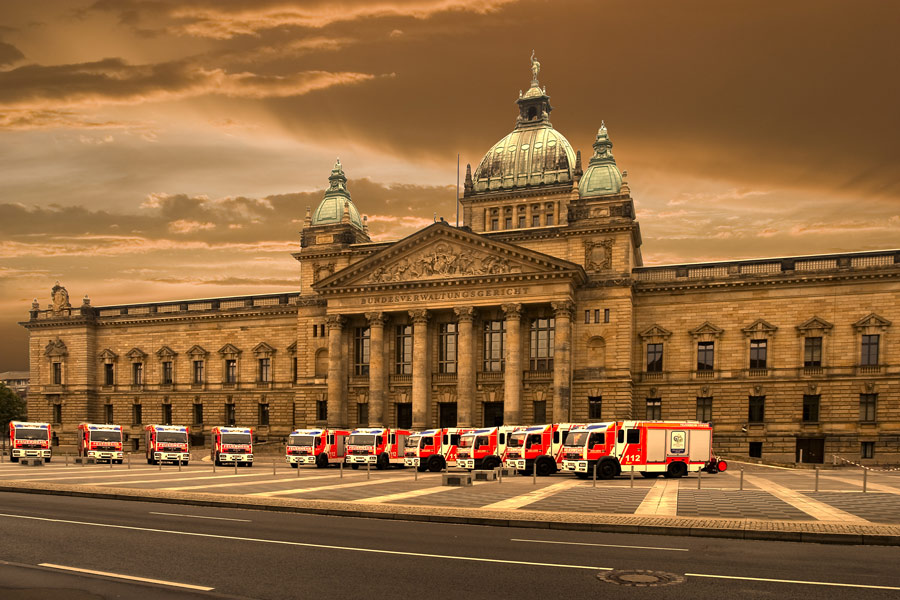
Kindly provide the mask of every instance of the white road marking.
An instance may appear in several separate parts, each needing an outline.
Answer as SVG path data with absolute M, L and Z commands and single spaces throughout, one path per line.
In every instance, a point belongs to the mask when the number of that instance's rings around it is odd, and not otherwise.
M 353 502 L 361 503 L 383 503 L 434 494 L 459 488 L 452 486 L 436 486 L 434 487 L 425 488 L 392 494 L 358 499 Z M 475 485 L 479 485 L 485 482 L 472 483 Z
M 480 508 L 501 510 L 510 509 L 517 509 L 552 495 L 556 493 L 576 486 L 582 483 L 579 479 L 573 479 L 550 485 L 528 493 L 483 506 Z
M 229 521 L 244 522 L 252 522 L 251 520 L 245 519 L 228 518 L 208 516 L 194 515 L 173 513 L 157 512 L 152 512 L 152 511 L 148 514 L 167 516 L 171 516 L 184 517 L 204 519 L 217 520 Z
M 107 572 L 46 563 L 40 563 L 38 566 L 68 571 L 90 574 L 119 579 L 151 583 L 203 591 L 210 591 L 214 589 L 213 587 L 201 586 L 170 581 L 139 577 Z
M 654 550 L 677 551 L 688 551 L 690 549 L 665 547 L 651 547 L 624 545 L 579 542 L 524 539 L 513 538 L 509 541 L 520 542 L 552 544 L 573 545 L 599 547 L 620 548 L 635 549 Z
M 85 482 L 85 485 L 93 485 L 97 486 L 104 485 L 130 484 L 151 483 L 162 483 L 174 481 L 186 481 L 212 479 L 239 478 L 258 476 L 256 477 L 266 477 L 266 473 L 257 472 L 252 473 L 221 475 L 214 475 L 198 477 L 181 477 L 162 479 L 153 479 L 132 481 L 92 482 Z
M 652 515 L 677 516 L 677 505 L 679 486 L 679 479 L 672 479 L 661 478 L 656 480 L 645 498 L 635 511 L 634 515 Z
M 874 585 L 860 584 L 854 584 L 831 582 L 825 582 L 798 580 L 794 580 L 766 578 L 705 574 L 691 573 L 685 573 L 685 576 L 692 577 L 717 578 L 724 579 L 753 581 L 782 583 L 786 583 L 823 586 L 844 587 L 873 589 L 894 590 L 900 590 L 900 587 Z
M 338 477 L 338 475 L 321 475 L 319 476 L 308 476 L 300 477 L 292 476 L 276 477 L 272 479 L 237 482 L 222 483 L 204 484 L 193 486 L 167 487 L 158 489 L 166 491 L 187 491 L 211 488 L 241 486 L 256 485 L 286 481 L 305 481 Z
M 282 495 L 307 493 L 311 492 L 362 486 L 396 482 L 401 481 L 408 481 L 408 477 L 394 477 L 396 478 L 364 480 L 366 481 L 321 486 L 310 488 L 297 488 L 285 490 L 281 490 L 266 492 L 259 492 L 248 494 L 254 496 L 263 496 L 268 497 Z
M 745 479 L 757 487 L 818 520 L 862 524 L 869 524 L 869 521 L 816 500 L 799 492 L 795 491 L 763 478 L 745 474 Z
M 842 477 L 822 474 L 821 481 L 833 481 L 847 483 L 858 486 L 859 489 L 851 490 L 858 493 L 862 487 L 862 481 L 861 476 L 856 479 L 848 477 Z M 866 484 L 868 490 L 894 494 L 900 494 L 900 488 L 891 485 L 876 483 L 869 480 Z M 835 490 L 822 490 L 820 487 L 820 492 L 831 492 Z
M 238 541 L 265 543 L 279 545 L 336 550 L 374 554 L 382 554 L 398 556 L 411 556 L 428 558 L 529 566 L 540 566 L 589 570 L 612 570 L 612 568 L 584 565 L 546 563 L 454 555 L 445 555 L 369 548 L 351 547 L 257 538 L 253 538 L 194 532 L 190 532 L 99 523 L 0 513 L 0 517 L 58 523 L 90 526 L 106 528 L 207 538 Z
M 91 474 L 67 476 L 63 474 L 59 473 L 52 477 L 29 478 L 27 477 L 16 480 L 35 481 L 60 481 L 78 479 L 105 478 L 117 478 L 143 476 L 149 476 L 148 470 L 155 473 L 159 476 L 166 474 L 166 471 L 159 473 L 154 469 L 144 469 L 145 472 L 121 472 L 99 471 Z M 213 471 L 207 470 L 195 471 L 196 474 L 210 473 Z M 176 471 L 167 474 L 172 475 L 184 475 L 185 471 L 180 473 Z

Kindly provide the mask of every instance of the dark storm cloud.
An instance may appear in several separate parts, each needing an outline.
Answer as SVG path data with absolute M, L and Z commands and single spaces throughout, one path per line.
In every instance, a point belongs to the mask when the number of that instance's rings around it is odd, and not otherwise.
M 11 44 L 0 41 L 0 66 L 10 65 L 24 59 L 25 57 L 20 50 Z

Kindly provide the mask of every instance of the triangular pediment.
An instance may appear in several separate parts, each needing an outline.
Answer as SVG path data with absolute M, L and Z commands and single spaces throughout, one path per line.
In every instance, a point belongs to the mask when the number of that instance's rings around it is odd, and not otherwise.
M 762 319 L 758 319 L 741 330 L 746 334 L 744 335 L 765 334 L 773 334 L 779 329 L 775 326 Z
M 426 283 L 430 281 L 475 280 L 500 276 L 518 276 L 568 273 L 583 280 L 585 276 L 582 267 L 576 264 L 451 226 L 445 223 L 435 223 L 320 281 L 314 288 L 323 291 L 352 287 Z
M 853 324 L 856 329 L 872 327 L 879 328 L 885 328 L 891 325 L 891 321 L 885 319 L 874 313 L 869 314 Z
M 135 347 L 125 355 L 130 359 L 139 361 L 145 359 L 146 355 L 140 348 Z
M 208 354 L 205 349 L 198 345 L 195 345 L 187 351 L 187 355 L 194 357 L 204 357 Z
M 240 355 L 242 351 L 232 344 L 228 343 L 222 347 L 218 352 L 219 354 L 224 355 Z
M 275 348 L 274 348 L 265 342 L 261 342 L 253 348 L 253 352 L 257 354 L 271 354 L 275 352 Z
M 724 330 L 706 321 L 695 329 L 689 330 L 689 334 L 695 337 L 705 335 L 710 335 L 717 337 L 721 335 L 724 331 Z
M 287 347 L 287 351 L 292 354 L 295 354 L 297 350 L 297 343 L 296 341 L 292 343 Z
M 641 338 L 661 337 L 666 338 L 670 337 L 672 332 L 664 328 L 657 324 L 655 324 L 639 334 Z
M 156 353 L 160 359 L 165 358 L 172 358 L 178 355 L 170 347 L 163 345 Z
M 119 357 L 115 352 L 108 348 L 98 354 L 98 359 L 105 361 L 114 361 Z
M 834 325 L 817 316 L 814 316 L 798 326 L 797 327 L 798 331 L 805 332 L 816 330 L 829 331 L 833 328 Z

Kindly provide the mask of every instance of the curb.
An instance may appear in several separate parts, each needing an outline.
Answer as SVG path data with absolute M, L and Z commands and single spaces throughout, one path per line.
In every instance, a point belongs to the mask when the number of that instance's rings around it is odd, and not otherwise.
M 151 490 L 133 490 L 141 493 L 126 493 L 121 490 L 73 485 L 55 486 L 15 485 L 8 482 L 0 485 L 0 492 L 20 493 L 221 508 L 329 516 L 535 529 L 718 538 L 846 545 L 900 546 L 900 526 L 854 526 L 860 531 L 848 532 L 833 531 L 834 527 L 845 527 L 840 524 L 828 523 L 781 521 L 740 521 L 741 527 L 734 527 L 735 520 L 721 519 L 723 527 L 709 526 L 715 519 L 684 517 L 636 517 L 625 515 L 586 513 L 556 513 L 533 511 L 487 511 L 482 509 L 370 504 L 361 506 L 354 502 L 283 499 L 278 500 L 230 495 L 173 492 L 155 493 Z M 896 535 L 889 530 L 899 530 Z

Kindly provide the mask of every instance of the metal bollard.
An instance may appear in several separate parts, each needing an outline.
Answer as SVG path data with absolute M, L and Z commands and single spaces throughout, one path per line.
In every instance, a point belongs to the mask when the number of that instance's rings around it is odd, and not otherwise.
M 82 467 L 85 467 L 86 465 L 86 457 L 80 455 Z
M 502 484 L 503 474 L 503 464 L 501 463 L 498 474 L 498 484 Z
M 340 478 L 343 478 L 344 467 L 344 463 L 343 460 L 340 464 Z
M 178 461 L 178 471 L 181 472 L 182 470 L 182 460 L 181 456 L 179 456 Z
M 212 462 L 213 467 L 213 473 L 216 473 L 216 460 L 214 456 L 211 462 Z
M 593 467 L 593 474 L 592 487 L 596 488 L 597 474 L 597 464 L 596 461 Z
M 300 471 L 299 464 L 301 463 L 297 463 L 296 472 L 296 476 L 298 479 L 300 475 Z
M 702 473 L 702 469 L 698 471 L 698 477 L 697 488 L 698 490 L 701 489 Z
M 863 479 L 862 492 L 865 493 L 867 492 L 867 478 L 868 468 L 864 467 L 863 467 Z
M 127 467 L 130 471 L 131 467 L 131 456 L 130 452 L 127 456 Z
M 114 462 L 112 458 L 110 458 L 109 461 L 109 468 L 112 469 L 113 467 L 113 462 Z
M 366 463 L 367 468 L 366 470 L 367 476 L 367 480 L 370 479 L 370 471 L 371 463 L 369 462 Z
M 162 467 L 163 461 L 161 457 L 158 461 L 158 470 L 161 471 L 162 469 Z
M 417 481 L 418 477 L 418 467 L 414 467 L 414 480 Z
M 818 492 L 819 490 L 819 469 L 817 465 L 815 468 L 814 466 L 815 474 L 815 490 L 813 491 Z
M 68 467 L 69 465 L 69 455 L 67 451 L 65 454 L 65 466 Z
M 533 477 L 533 485 L 536 485 L 536 464 L 535 464 L 532 469 Z
M 277 475 L 276 474 L 276 462 L 274 458 L 272 461 L 273 476 Z
M 234 474 L 237 475 L 238 462 L 236 458 L 235 457 L 234 464 Z
M 742 466 L 740 469 L 740 485 L 739 489 L 743 491 L 744 474 L 744 470 Z
M 630 488 L 634 488 L 634 473 L 635 473 L 634 469 L 634 465 L 632 463 L 630 471 Z

